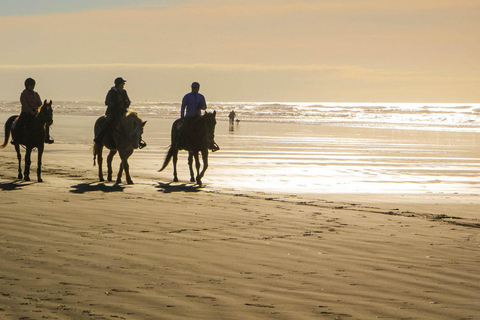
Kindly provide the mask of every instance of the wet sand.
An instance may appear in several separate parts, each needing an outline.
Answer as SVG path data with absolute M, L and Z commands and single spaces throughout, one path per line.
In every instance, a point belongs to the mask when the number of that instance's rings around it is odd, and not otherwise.
M 470 145 L 478 142 L 476 135 L 363 129 L 343 127 L 303 127 L 304 132 L 286 125 L 241 123 L 229 132 L 227 122 L 219 122 L 216 137 L 222 149 L 211 156 L 203 188 L 189 184 L 185 154 L 180 159 L 180 183 L 173 184 L 171 166 L 161 173 L 157 173 L 168 145 L 169 120 L 149 119 L 145 131 L 146 149 L 136 151 L 130 160 L 133 186 L 98 182 L 91 152 L 92 127 L 95 117 L 58 115 L 52 133 L 56 140 L 44 154 L 44 183 L 16 181 L 16 159 L 13 147 L 0 151 L 0 260 L 0 319 L 432 319 L 475 319 L 480 317 L 480 274 L 480 247 L 478 209 L 478 154 Z

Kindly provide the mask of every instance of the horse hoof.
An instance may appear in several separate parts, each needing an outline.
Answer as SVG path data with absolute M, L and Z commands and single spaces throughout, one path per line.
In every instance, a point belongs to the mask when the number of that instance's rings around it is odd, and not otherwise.
M 196 179 L 192 178 L 191 177 L 190 182 L 195 182 L 195 180 Z
M 174 182 L 178 182 L 179 181 L 178 178 L 174 178 L 173 181 Z
M 20 180 L 23 179 L 23 175 L 21 174 L 19 174 L 17 178 Z
M 39 182 L 43 182 L 43 179 L 39 178 L 38 179 L 37 181 Z
M 133 185 L 134 184 L 133 181 L 128 181 L 127 184 L 129 185 Z
M 30 178 L 29 177 L 25 177 L 24 180 L 26 181 L 30 181 Z

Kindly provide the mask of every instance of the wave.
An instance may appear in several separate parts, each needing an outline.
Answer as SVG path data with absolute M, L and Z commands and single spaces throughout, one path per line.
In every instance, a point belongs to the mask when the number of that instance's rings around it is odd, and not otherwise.
M 297 103 L 269 102 L 212 102 L 208 104 L 208 109 L 217 111 L 219 121 L 228 121 L 228 114 L 234 109 L 240 121 L 259 122 L 269 122 L 340 125 L 382 128 L 402 128 L 428 130 L 439 130 L 480 132 L 480 104 L 425 103 Z M 165 102 L 145 101 L 143 102 L 133 102 L 131 108 L 136 110 L 145 118 L 178 118 L 180 114 L 180 102 Z M 59 114 L 100 115 L 106 110 L 103 102 L 89 101 L 61 101 L 54 104 L 55 112 Z M 20 102 L 0 102 L 0 111 L 16 113 L 20 110 Z

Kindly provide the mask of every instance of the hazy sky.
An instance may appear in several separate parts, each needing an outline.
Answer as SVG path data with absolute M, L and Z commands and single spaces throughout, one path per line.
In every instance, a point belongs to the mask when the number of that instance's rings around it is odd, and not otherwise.
M 159 0 L 80 0 L 76 1 L 54 0 L 2 0 L 0 4 L 0 100 L 18 100 L 25 78 L 32 77 L 37 80 L 37 90 L 43 99 L 64 100 L 103 100 L 115 77 L 122 76 L 127 80 L 126 88 L 133 101 L 179 101 L 192 81 L 199 81 L 208 101 L 283 101 L 420 102 L 480 102 L 480 0 L 474 0 Z

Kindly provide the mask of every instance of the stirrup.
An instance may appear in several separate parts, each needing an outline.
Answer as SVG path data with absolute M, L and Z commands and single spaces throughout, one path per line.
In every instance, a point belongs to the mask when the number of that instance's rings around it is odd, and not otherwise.
M 54 139 L 50 138 L 46 138 L 48 139 L 45 139 L 45 143 L 49 144 L 53 144 L 54 143 Z
M 139 149 L 142 149 L 147 146 L 146 142 L 142 139 L 139 143 Z

